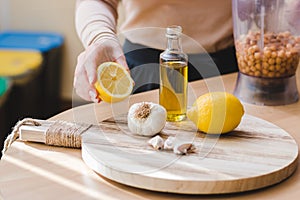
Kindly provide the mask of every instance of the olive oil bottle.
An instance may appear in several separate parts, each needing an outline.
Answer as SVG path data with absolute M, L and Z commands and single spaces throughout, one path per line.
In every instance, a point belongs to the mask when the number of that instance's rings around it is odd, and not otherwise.
M 160 79 L 159 98 L 159 102 L 167 111 L 167 121 L 180 121 L 186 118 L 187 103 L 187 98 L 188 76 L 188 68 L 187 66 L 188 62 L 188 58 L 186 54 L 182 51 L 181 41 L 181 37 L 182 29 L 180 26 L 171 26 L 167 28 L 166 32 L 167 42 L 167 47 L 165 51 L 160 54 Z

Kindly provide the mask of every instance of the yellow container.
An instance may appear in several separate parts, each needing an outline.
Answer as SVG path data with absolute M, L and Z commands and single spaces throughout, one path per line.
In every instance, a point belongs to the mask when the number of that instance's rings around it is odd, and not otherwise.
M 36 73 L 40 68 L 43 59 L 41 53 L 37 51 L 29 50 L 16 50 L 0 49 L 0 76 L 8 77 L 12 79 L 15 83 L 22 83 L 26 81 L 32 77 L 34 73 Z

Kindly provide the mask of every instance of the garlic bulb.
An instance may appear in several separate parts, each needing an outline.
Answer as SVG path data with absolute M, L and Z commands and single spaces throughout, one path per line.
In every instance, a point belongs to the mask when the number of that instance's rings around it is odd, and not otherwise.
M 140 102 L 142 103 L 137 103 L 132 105 L 129 110 L 128 115 L 128 127 L 129 129 L 132 133 L 144 136 L 152 136 L 158 133 L 164 128 L 166 121 L 166 112 L 165 108 L 158 104 L 157 104 L 150 102 Z

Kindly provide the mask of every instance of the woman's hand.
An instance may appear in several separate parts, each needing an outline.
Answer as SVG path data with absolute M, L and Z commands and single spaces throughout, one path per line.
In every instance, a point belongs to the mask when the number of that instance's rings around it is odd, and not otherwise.
M 102 39 L 94 43 L 87 47 L 85 51 L 81 53 L 78 57 L 74 77 L 74 87 L 77 94 L 82 98 L 88 101 L 92 101 L 97 103 L 101 101 L 98 96 L 98 92 L 96 90 L 94 86 L 97 80 L 97 68 L 101 63 L 109 61 L 117 62 L 123 66 L 128 69 L 125 57 L 122 50 L 121 46 L 117 40 L 111 39 Z
M 76 31 L 86 50 L 79 55 L 74 77 L 74 87 L 77 94 L 82 98 L 88 101 L 100 102 L 97 91 L 94 86 L 97 79 L 96 71 L 98 66 L 103 62 L 112 61 L 117 62 L 127 68 L 128 68 L 121 46 L 116 36 L 116 30 L 118 11 L 118 6 L 119 0 L 77 0 L 76 6 L 75 19 Z

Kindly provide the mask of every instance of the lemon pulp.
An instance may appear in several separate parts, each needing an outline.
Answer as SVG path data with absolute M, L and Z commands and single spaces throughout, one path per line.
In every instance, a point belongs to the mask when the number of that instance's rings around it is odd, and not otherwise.
M 117 63 L 113 62 L 105 62 L 98 66 L 97 71 L 97 82 L 95 83 L 95 87 L 99 94 L 99 98 L 106 102 L 118 102 L 123 100 L 128 97 L 131 93 L 133 89 L 133 81 L 129 74 L 124 67 Z

